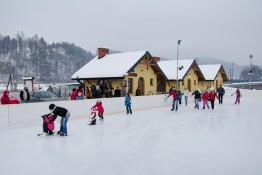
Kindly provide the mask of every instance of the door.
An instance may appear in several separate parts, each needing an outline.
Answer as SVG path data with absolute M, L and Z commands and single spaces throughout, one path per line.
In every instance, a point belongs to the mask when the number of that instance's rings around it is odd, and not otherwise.
M 192 80 L 188 79 L 187 84 L 187 88 L 190 93 L 191 91 L 191 81 Z
M 141 95 L 144 95 L 144 78 L 142 77 L 141 76 L 138 80 L 138 86 L 141 92 Z

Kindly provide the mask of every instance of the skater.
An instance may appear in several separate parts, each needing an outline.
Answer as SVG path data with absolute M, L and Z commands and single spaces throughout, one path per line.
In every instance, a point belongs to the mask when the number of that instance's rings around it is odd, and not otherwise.
M 174 108 L 177 112 L 178 108 L 178 100 L 177 96 L 178 98 L 178 93 L 176 89 L 173 87 L 170 91 L 170 93 L 168 97 L 172 96 L 173 98 L 172 108 L 171 111 L 174 111 Z
M 193 108 L 199 109 L 199 103 L 201 100 L 201 94 L 200 90 L 197 89 L 191 94 L 194 95 L 195 103 L 195 107 Z
M 126 114 L 130 114 L 128 113 L 132 114 L 131 103 L 131 98 L 128 92 L 125 97 L 125 102 L 126 110 Z
M 209 98 L 207 90 L 206 92 L 205 90 L 202 94 L 203 108 L 201 109 L 205 109 L 206 105 L 209 110 L 208 100 Z
M 223 97 L 225 93 L 225 92 L 224 88 L 220 85 L 221 86 L 217 89 L 217 93 L 219 98 L 219 104 L 222 104 L 223 102 Z
M 214 89 L 211 89 L 211 90 L 208 95 L 209 97 L 209 102 L 210 100 L 212 110 L 214 110 L 214 106 L 215 98 L 218 98 L 217 94 Z
M 187 107 L 188 102 L 189 92 L 185 87 L 184 94 L 185 104 Z
M 97 100 L 96 104 L 91 108 L 91 110 L 94 109 L 97 111 L 98 111 L 98 115 L 100 120 L 103 120 L 104 119 L 103 115 L 104 111 L 104 106 L 103 108 L 102 101 L 101 100 Z
M 236 104 L 240 104 L 240 99 L 241 95 L 240 90 L 241 89 L 237 88 L 236 92 L 231 95 L 232 97 L 235 93 L 236 95 L 235 105 Z
M 60 124 L 60 131 L 59 129 L 58 134 L 60 134 L 60 136 L 67 136 L 67 122 L 70 116 L 70 114 L 68 110 L 62 107 L 56 106 L 54 104 L 50 104 L 49 107 L 50 111 L 51 109 L 51 114 L 55 116 L 56 119 L 58 115 L 59 116 L 61 117 Z
M 183 95 L 179 89 L 178 92 L 178 101 L 180 106 L 182 103 L 182 97 Z
M 96 114 L 97 110 L 94 108 L 92 108 L 91 111 L 91 116 L 90 116 L 88 125 L 96 125 Z
M 56 117 L 50 114 L 46 114 L 46 115 L 41 116 L 43 120 L 43 135 L 53 135 L 53 131 L 55 127 L 54 122 L 56 118 L 54 118 Z M 37 134 L 40 135 L 42 134 Z

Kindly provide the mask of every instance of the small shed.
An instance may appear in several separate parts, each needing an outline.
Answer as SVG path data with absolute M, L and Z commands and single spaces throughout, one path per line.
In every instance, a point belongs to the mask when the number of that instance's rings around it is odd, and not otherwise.
M 28 77 L 24 77 L 22 78 L 24 82 L 24 87 L 27 87 L 29 91 L 33 91 L 34 90 L 33 86 L 34 88 L 34 81 L 35 77 L 31 76 L 26 76 Z

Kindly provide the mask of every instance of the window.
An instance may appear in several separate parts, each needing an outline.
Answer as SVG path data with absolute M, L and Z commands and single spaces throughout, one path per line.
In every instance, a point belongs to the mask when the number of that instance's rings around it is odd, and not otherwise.
M 150 86 L 153 86 L 154 85 L 153 81 L 154 82 L 152 78 L 150 80 Z
M 194 80 L 194 85 L 196 85 L 196 80 Z
M 133 88 L 132 90 L 133 84 L 133 79 L 132 78 L 128 78 L 128 90 L 131 95 L 133 92 Z
M 184 86 L 184 80 L 182 80 L 182 86 Z

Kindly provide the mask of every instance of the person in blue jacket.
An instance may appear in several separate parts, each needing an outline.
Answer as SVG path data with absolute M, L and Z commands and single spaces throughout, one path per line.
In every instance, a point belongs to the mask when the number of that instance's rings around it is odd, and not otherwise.
M 132 114 L 131 103 L 131 98 L 128 92 L 125 97 L 125 102 L 126 110 L 126 114 L 130 114 L 128 113 Z

